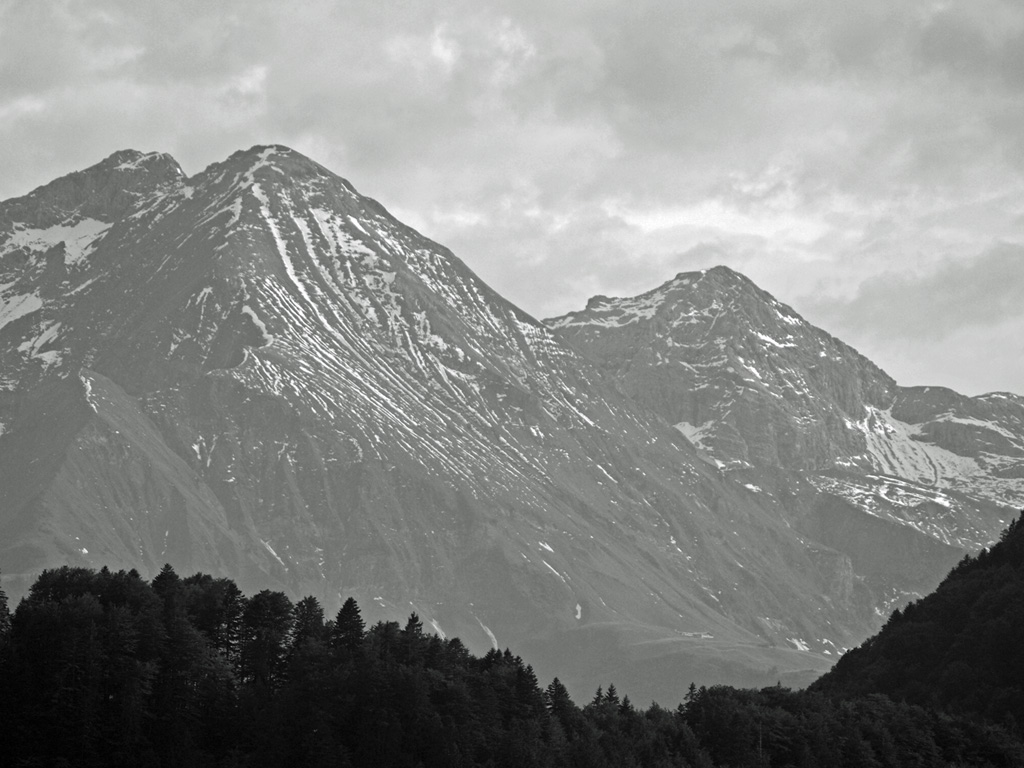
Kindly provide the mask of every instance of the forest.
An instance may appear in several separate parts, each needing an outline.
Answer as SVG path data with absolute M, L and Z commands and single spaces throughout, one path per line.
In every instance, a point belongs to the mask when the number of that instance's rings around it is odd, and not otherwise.
M 201 574 L 180 578 L 169 565 L 149 582 L 135 572 L 63 567 L 43 572 L 12 614 L 0 590 L 0 764 L 7 766 L 312 766 L 435 766 L 722 767 L 1024 766 L 1020 721 L 1024 530 L 1018 520 L 992 549 L 959 564 L 936 593 L 894 615 L 880 635 L 842 658 L 834 670 L 806 691 L 689 686 L 677 702 L 638 707 L 609 683 L 580 706 L 557 678 L 543 686 L 530 666 L 508 649 L 475 656 L 457 638 L 443 639 L 424 630 L 420 617 L 365 626 L 357 602 L 349 597 L 332 619 L 312 596 L 294 603 L 281 591 L 244 596 L 232 580 Z
M 814 690 L 851 695 L 881 692 L 895 699 L 1002 723 L 1016 733 L 1024 722 L 1024 530 L 1023 520 L 1017 517 L 1003 533 L 998 543 L 974 556 L 965 556 L 933 593 L 892 613 L 882 631 L 859 647 L 843 655 L 832 670 L 812 686 Z

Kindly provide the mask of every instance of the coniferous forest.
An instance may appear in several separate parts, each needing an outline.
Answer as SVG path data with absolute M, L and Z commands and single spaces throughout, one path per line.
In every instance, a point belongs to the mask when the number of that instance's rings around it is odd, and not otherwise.
M 754 690 L 689 687 L 676 707 L 638 707 L 609 684 L 580 706 L 557 679 L 543 687 L 528 664 L 508 650 L 474 657 L 460 641 L 425 633 L 419 617 L 365 627 L 357 602 L 349 598 L 331 619 L 312 596 L 295 603 L 281 592 L 265 591 L 246 597 L 230 579 L 198 574 L 181 579 L 168 565 L 149 583 L 137 573 L 65 567 L 44 572 L 12 614 L 0 595 L 0 764 L 15 766 L 592 766 L 784 767 L 1024 766 L 1020 726 L 1024 529 L 1018 520 L 992 549 L 959 564 L 936 593 L 895 615 L 881 634 L 841 660 L 834 671 L 803 693 L 776 687 Z
M 932 594 L 892 613 L 881 633 L 844 655 L 827 675 L 811 686 L 816 690 L 847 695 L 883 693 L 897 699 L 1002 723 L 1016 731 L 1024 722 L 1024 522 L 1018 517 L 1003 533 L 999 543 L 975 557 L 965 556 Z

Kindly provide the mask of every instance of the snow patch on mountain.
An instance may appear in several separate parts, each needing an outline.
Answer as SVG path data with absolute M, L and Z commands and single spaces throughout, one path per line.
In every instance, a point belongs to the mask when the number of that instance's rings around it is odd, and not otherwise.
M 673 426 L 679 431 L 692 443 L 700 449 L 705 451 L 710 452 L 710 446 L 703 441 L 710 436 L 714 434 L 715 424 L 714 420 L 708 420 L 698 427 L 686 421 L 679 422 Z
M 65 243 L 65 265 L 76 265 L 85 259 L 93 242 L 110 227 L 110 224 L 92 218 L 85 218 L 72 224 L 66 223 L 42 229 L 26 227 L 16 223 L 14 230 L 0 251 L 0 255 L 22 248 L 35 252 L 44 252 L 61 242 Z
M 42 308 L 43 303 L 38 294 L 27 294 L 14 295 L 0 300 L 0 330 L 6 325 L 22 317 Z
M 866 414 L 862 420 L 846 423 L 864 434 L 870 463 L 876 471 L 936 486 L 948 486 L 951 478 L 961 478 L 981 473 L 981 469 L 975 459 L 958 455 L 946 449 L 920 439 L 921 426 L 908 424 L 893 417 L 891 408 L 883 410 L 873 406 L 865 406 Z
M 56 349 L 43 349 L 47 346 L 56 341 L 62 326 L 62 322 L 53 322 L 48 325 L 35 337 L 21 343 L 16 349 L 27 357 L 33 357 L 42 361 L 44 368 L 48 368 L 61 361 L 61 351 Z
M 94 413 L 98 413 L 97 403 L 92 390 L 92 382 L 83 372 L 79 372 L 79 378 L 83 385 L 85 398 L 86 402 Z
M 436 635 L 442 640 L 447 640 L 447 636 L 436 619 L 430 619 L 429 624 L 434 630 Z
M 287 566 L 281 558 L 276 552 L 267 540 L 260 539 L 260 541 L 269 553 L 287 570 Z
M 542 559 L 541 562 L 564 583 L 568 584 L 567 583 L 566 578 L 556 569 L 552 566 L 545 560 Z
M 759 332 L 755 332 L 756 337 L 770 345 L 777 348 L 794 348 L 797 346 L 792 340 L 792 336 L 788 337 L 787 342 L 781 342 L 766 334 L 758 331 Z
M 499 650 L 499 645 L 496 637 L 490 628 L 483 623 L 478 617 L 474 616 L 478 623 L 490 640 L 492 644 L 493 650 Z
M 274 155 L 279 153 L 280 149 L 275 146 L 269 146 L 261 150 L 255 162 L 246 170 L 242 176 L 241 186 L 246 187 L 256 186 L 255 179 L 256 172 L 262 168 L 267 167 L 280 173 L 283 172 L 269 159 Z

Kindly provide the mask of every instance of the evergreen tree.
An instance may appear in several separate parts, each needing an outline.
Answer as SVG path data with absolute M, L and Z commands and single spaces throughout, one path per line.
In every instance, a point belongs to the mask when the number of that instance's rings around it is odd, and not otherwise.
M 545 691 L 545 704 L 552 715 L 562 719 L 563 715 L 575 707 L 572 701 L 569 693 L 565 686 L 561 682 L 558 677 L 555 677 Z
M 377 660 L 387 663 L 396 661 L 402 634 L 398 623 L 393 621 L 379 621 L 368 630 L 364 638 L 364 643 L 368 653 Z
M 167 563 L 161 569 L 159 573 L 152 581 L 152 586 L 154 590 L 166 603 L 177 596 L 182 582 L 171 565 Z
M 688 705 L 694 702 L 697 698 L 697 689 L 694 682 L 691 681 L 687 690 L 687 692 L 684 698 L 684 702 Z
M 11 616 L 8 604 L 8 597 L 2 586 L 2 572 L 0 572 L 0 649 L 2 649 L 8 637 L 11 627 Z
M 586 728 L 582 713 L 572 700 L 568 691 L 556 676 L 544 692 L 544 701 L 550 714 L 559 724 L 565 737 L 571 739 L 580 736 Z
M 153 742 L 164 758 L 164 765 L 188 766 L 199 758 L 194 750 L 194 738 L 204 715 L 202 684 L 213 673 L 209 666 L 211 659 L 206 640 L 191 622 L 186 607 L 186 588 L 171 566 L 166 564 L 152 583 L 153 591 L 161 598 L 164 635 L 158 656 L 159 667 L 154 683 L 154 706 L 157 714 L 153 726 Z
M 620 702 L 617 692 L 617 690 L 614 684 L 609 684 L 605 696 L 605 700 L 607 703 L 617 707 Z
M 214 578 L 206 574 L 196 574 L 184 580 L 186 607 L 190 620 L 229 664 L 237 664 L 241 634 L 242 615 L 245 607 L 245 599 L 238 587 L 232 580 L 225 578 Z
M 355 652 L 362 644 L 365 632 L 365 625 L 358 605 L 354 598 L 348 597 L 338 612 L 331 632 L 330 641 L 332 648 L 350 653 Z
M 402 631 L 400 644 L 401 650 L 401 661 L 410 664 L 418 664 L 422 662 L 426 645 L 422 621 L 414 611 L 409 617 Z
M 408 636 L 419 637 L 423 632 L 423 625 L 421 620 L 415 612 L 412 612 L 408 618 L 403 631 Z
M 271 687 L 282 681 L 290 635 L 294 621 L 291 601 L 281 592 L 263 590 L 248 601 L 242 616 L 241 670 L 243 679 L 262 687 Z
M 292 648 L 297 648 L 308 641 L 319 641 L 323 639 L 325 631 L 324 613 L 317 599 L 312 596 L 307 596 L 301 600 L 294 606 L 293 615 Z

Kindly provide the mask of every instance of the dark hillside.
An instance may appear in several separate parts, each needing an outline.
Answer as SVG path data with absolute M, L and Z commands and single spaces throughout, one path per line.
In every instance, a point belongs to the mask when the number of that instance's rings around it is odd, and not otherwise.
M 246 598 L 231 580 L 199 574 L 182 579 L 168 565 L 149 583 L 132 572 L 63 567 L 43 572 L 8 624 L 6 605 L 0 603 L 0 766 L 272 767 L 369 766 L 380 768 L 570 766 L 574 768 L 636 766 L 658 768 L 892 766 L 994 766 L 1010 768 L 1024 764 L 1024 747 L 1006 729 L 874 695 L 850 701 L 776 687 L 755 690 L 692 686 L 679 707 L 639 709 L 611 683 L 580 708 L 557 678 L 543 689 L 532 668 L 508 650 L 473 656 L 460 640 L 428 633 L 415 613 L 403 624 L 382 621 L 367 627 L 355 600 L 349 598 L 331 621 L 313 596 L 294 603 L 283 593 L 265 590 Z
M 883 693 L 894 699 L 1019 725 L 1024 723 L 1024 545 L 1024 524 L 1019 517 L 1004 531 L 999 542 L 976 557 L 965 556 L 934 593 L 895 612 L 879 634 L 843 656 L 832 670 L 813 685 L 815 691 L 855 696 L 870 693 Z

